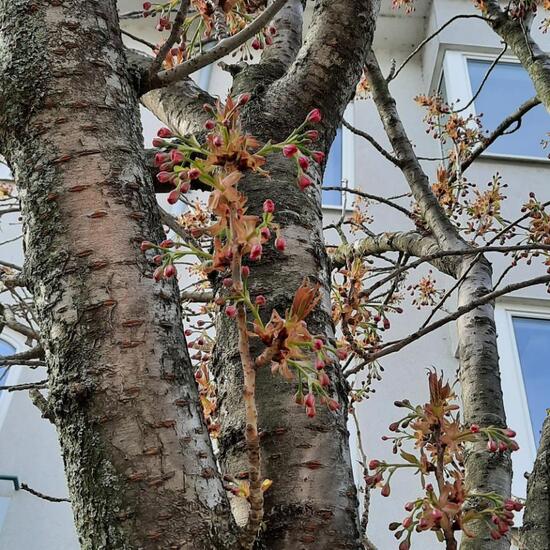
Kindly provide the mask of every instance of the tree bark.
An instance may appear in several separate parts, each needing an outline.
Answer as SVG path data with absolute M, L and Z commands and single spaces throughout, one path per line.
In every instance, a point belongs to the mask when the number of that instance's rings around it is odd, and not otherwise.
M 463 315 L 457 321 L 459 353 L 459 377 L 461 390 L 463 418 L 466 424 L 477 424 L 483 427 L 489 426 L 506 427 L 506 422 L 501 385 L 496 331 L 494 319 L 494 304 L 486 304 Z M 466 487 L 476 493 L 495 492 L 506 498 L 510 496 L 512 473 L 512 465 L 509 453 L 488 453 L 484 443 L 480 443 L 468 451 L 465 461 L 466 473 Z M 467 305 L 481 295 L 492 291 L 492 270 L 489 262 L 483 258 L 479 260 L 469 257 L 463 261 L 455 276 L 459 279 L 467 272 L 458 289 L 458 307 Z M 460 549 L 465 550 L 508 549 L 511 545 L 509 539 L 504 537 L 497 541 L 491 539 L 486 525 L 481 523 L 467 526 L 476 534 L 475 538 L 462 537 Z
M 271 549 L 341 548 L 362 549 L 357 502 L 357 492 L 351 468 L 347 427 L 345 381 L 339 368 L 331 370 L 335 394 L 342 406 L 341 412 L 333 413 L 319 405 L 315 419 L 307 418 L 302 407 L 294 404 L 295 385 L 273 374 L 265 367 L 258 371 L 256 382 L 262 457 L 262 475 L 274 481 L 265 497 L 265 529 L 260 536 L 260 544 Z M 266 87 L 257 85 L 262 79 L 261 71 L 266 68 L 268 84 L 273 75 L 271 64 L 240 71 L 233 90 L 253 92 L 242 114 L 244 129 L 263 141 L 281 141 L 304 120 L 310 109 L 320 107 L 323 113 L 320 148 L 327 150 L 361 73 L 366 50 L 372 39 L 377 3 L 368 1 L 326 0 L 318 3 L 318 13 L 308 39 L 287 74 Z M 319 187 L 303 192 L 297 186 L 295 167 L 288 159 L 278 158 L 269 162 L 270 179 L 253 176 L 243 180 L 240 185 L 248 198 L 248 213 L 260 214 L 265 198 L 271 198 L 276 204 L 276 221 L 281 224 L 288 248 L 282 254 L 266 246 L 261 262 L 252 264 L 249 285 L 253 296 L 261 293 L 267 297 L 266 316 L 274 307 L 282 316 L 290 306 L 294 293 L 305 277 L 321 285 L 322 302 L 307 322 L 311 332 L 333 340 L 329 286 L 329 267 L 324 246 L 322 227 L 321 195 Z M 214 367 L 219 384 L 219 402 L 222 431 L 220 442 L 220 462 L 224 471 L 233 474 L 247 469 L 246 450 L 243 439 L 244 417 L 242 402 L 242 369 L 237 353 L 237 336 L 233 321 L 223 318 L 219 322 Z M 237 517 L 243 518 L 246 512 L 245 502 L 233 501 Z M 298 94 L 292 91 L 306 78 L 309 86 Z M 345 41 L 325 40 L 329 34 L 347 37 Z M 253 342 L 253 355 L 260 351 L 259 346 Z
M 77 529 L 83 549 L 231 548 L 233 544 L 230 515 L 202 415 L 182 329 L 177 289 L 175 283 L 152 283 L 152 267 L 138 247 L 141 240 L 163 238 L 153 189 L 144 163 L 137 97 L 132 88 L 120 40 L 115 0 L 85 0 L 38 2 L 31 0 L 1 0 L 0 5 L 0 77 L 0 146 L 15 174 L 22 206 L 26 255 L 25 271 L 31 284 L 48 363 L 50 393 L 48 399 L 61 444 Z
M 550 417 L 547 417 L 543 425 L 542 434 L 534 467 L 528 479 L 527 494 L 527 500 L 523 518 L 523 526 L 521 530 L 521 538 L 522 548 L 529 550 L 548 550 L 550 542 L 550 428 Z

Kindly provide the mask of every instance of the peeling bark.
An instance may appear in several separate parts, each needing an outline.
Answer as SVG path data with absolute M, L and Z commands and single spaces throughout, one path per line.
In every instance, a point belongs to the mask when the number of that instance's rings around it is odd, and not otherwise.
M 0 146 L 15 174 L 22 205 L 26 254 L 25 270 L 33 293 L 48 363 L 50 393 L 47 402 L 59 434 L 77 529 L 83 549 L 231 548 L 233 542 L 230 515 L 204 423 L 182 330 L 177 288 L 174 283 L 153 284 L 152 267 L 138 247 L 141 240 L 163 237 L 153 190 L 143 158 L 141 130 L 137 98 L 132 89 L 119 35 L 115 1 L 107 0 L 38 3 L 30 0 L 1 0 L 0 5 L 0 73 L 4 84 L 0 92 Z

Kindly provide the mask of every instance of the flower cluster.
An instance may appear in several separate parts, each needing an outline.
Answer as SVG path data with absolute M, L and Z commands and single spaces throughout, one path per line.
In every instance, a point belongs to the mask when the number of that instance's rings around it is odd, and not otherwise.
M 249 100 L 250 96 L 244 93 L 235 100 L 229 97 L 223 106 L 219 101 L 216 108 L 205 104 L 205 110 L 212 116 L 205 122 L 206 138 L 200 143 L 195 136 L 186 137 L 177 135 L 162 127 L 153 143 L 159 150 L 155 157 L 158 181 L 175 187 L 168 196 L 168 202 L 175 203 L 193 187 L 210 190 L 206 212 L 196 203 L 180 220 L 191 236 L 180 243 L 167 239 L 158 244 L 142 242 L 142 251 L 155 251 L 152 260 L 156 265 L 154 279 L 170 278 L 176 274 L 176 264 L 190 255 L 199 259 L 200 271 L 205 276 L 216 274 L 219 281 L 219 294 L 214 301 L 230 319 L 238 319 L 240 307 L 252 315 L 253 323 L 249 333 L 262 341 L 266 348 L 256 360 L 256 367 L 271 365 L 272 372 L 289 379 L 296 379 L 298 384 L 296 401 L 304 406 L 308 416 L 315 416 L 317 399 L 331 410 L 339 409 L 339 403 L 329 396 L 330 381 L 327 370 L 336 358 L 345 358 L 345 346 L 336 348 L 321 338 L 310 333 L 305 320 L 319 302 L 319 287 L 305 281 L 297 291 L 291 307 L 283 319 L 274 309 L 267 324 L 262 321 L 261 309 L 267 306 L 267 298 L 261 294 L 251 295 L 248 283 L 252 266 L 262 258 L 264 247 L 271 243 L 278 254 L 285 251 L 287 243 L 274 219 L 276 206 L 270 198 L 264 201 L 261 215 L 249 214 L 246 197 L 238 189 L 239 183 L 247 171 L 268 176 L 264 168 L 267 154 L 279 153 L 296 163 L 299 188 L 304 190 L 312 183 L 306 174 L 311 162 L 323 162 L 322 152 L 310 149 L 319 133 L 309 127 L 322 121 L 319 109 L 312 110 L 301 125 L 283 142 L 261 144 L 252 136 L 242 131 L 239 113 Z M 206 418 L 214 434 L 219 428 L 216 418 L 215 388 L 207 371 L 212 341 L 204 331 L 189 346 L 197 351 L 192 357 L 198 365 L 196 373 Z M 208 246 L 200 245 L 204 238 L 208 239 Z
M 435 371 L 430 371 L 428 375 L 430 394 L 430 401 L 423 406 L 414 406 L 407 400 L 394 402 L 396 406 L 408 410 L 406 415 L 389 426 L 393 436 L 383 436 L 383 440 L 393 440 L 394 453 L 399 454 L 403 462 L 391 463 L 372 459 L 368 466 L 370 473 L 365 477 L 368 487 L 380 487 L 382 496 L 389 496 L 391 491 L 391 479 L 398 470 L 408 468 L 420 475 L 424 495 L 404 506 L 409 515 L 401 522 L 390 524 L 390 529 L 394 531 L 397 539 L 402 539 L 399 550 L 409 550 L 413 532 L 433 531 L 440 541 L 455 541 L 455 532 L 461 530 L 467 536 L 474 536 L 469 530 L 469 523 L 480 520 L 486 524 L 493 539 L 501 538 L 513 524 L 513 512 L 521 510 L 522 505 L 518 500 L 504 498 L 494 493 L 470 493 L 464 485 L 464 472 L 463 459 L 466 445 L 476 445 L 486 441 L 489 452 L 516 451 L 518 447 L 513 430 L 493 427 L 481 427 L 475 424 L 468 427 L 461 424 L 453 390 Z M 405 442 L 414 442 L 417 454 L 406 452 L 403 448 Z M 474 501 L 483 504 L 474 506 L 468 505 Z M 427 480 L 433 476 L 433 483 Z
M 433 275 L 432 270 L 429 270 L 428 275 L 423 277 L 414 285 L 410 285 L 407 289 L 414 298 L 413 299 L 412 304 L 416 306 L 418 310 L 425 306 L 431 306 L 436 304 L 437 300 L 445 294 L 445 291 L 437 288 L 437 282 Z

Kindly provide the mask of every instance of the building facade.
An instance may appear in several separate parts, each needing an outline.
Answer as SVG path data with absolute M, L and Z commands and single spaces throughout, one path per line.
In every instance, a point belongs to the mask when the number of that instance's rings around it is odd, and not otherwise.
M 434 158 L 441 157 L 441 144 L 425 133 L 424 112 L 412 99 L 417 95 L 440 91 L 451 102 L 457 103 L 473 114 L 488 113 L 482 120 L 489 130 L 535 93 L 528 77 L 514 58 L 505 53 L 497 35 L 481 20 L 465 17 L 450 24 L 407 63 L 391 87 L 406 128 L 419 156 Z M 497 301 L 496 318 L 503 387 L 509 426 L 517 430 L 520 449 L 514 456 L 513 495 L 525 496 L 525 473 L 532 467 L 540 430 L 548 403 L 545 390 L 550 384 L 550 301 L 544 288 L 532 287 Z M 436 367 L 454 381 L 457 369 L 455 328 L 448 324 L 398 353 L 384 358 L 383 380 L 375 384 L 376 393 L 357 407 L 367 457 L 391 460 L 391 447 L 380 442 L 390 423 L 398 417 L 392 402 L 405 397 L 421 404 L 427 395 L 427 383 L 421 367 Z M 42 418 L 25 392 L 0 392 L 0 476 L 12 476 L 49 495 L 64 497 L 68 494 L 54 426 Z M 518 132 L 500 139 L 469 169 L 469 179 L 484 187 L 497 171 L 508 185 L 503 215 L 514 220 L 531 190 L 543 201 L 550 200 L 550 161 L 540 142 L 547 137 L 549 117 L 540 106 L 529 113 Z M 0 480 L 0 549 L 33 550 L 75 550 L 79 547 L 68 503 L 49 503 L 16 488 L 10 480 Z M 391 9 L 390 0 L 385 0 L 377 26 L 375 48 L 385 74 L 395 61 L 398 66 L 417 45 L 458 14 L 475 13 L 471 0 L 417 0 L 416 11 L 409 15 Z M 343 185 L 386 196 L 398 196 L 409 191 L 400 172 L 362 139 L 345 129 L 339 131 L 329 158 L 325 178 L 325 185 Z M 404 474 L 393 486 L 391 499 L 372 493 L 368 537 L 381 550 L 396 548 L 396 541 L 387 528 L 389 521 L 399 521 L 406 515 L 401 506 L 416 496 L 417 480 Z M 349 105 L 345 119 L 357 127 L 366 130 L 386 147 L 387 140 L 372 101 L 360 99 Z M 230 83 L 229 76 L 217 66 L 210 66 L 193 75 L 199 84 L 213 94 L 225 97 Z M 405 216 L 401 221 L 379 204 L 370 205 L 373 232 L 412 229 Z M 354 199 L 335 190 L 323 192 L 323 205 L 327 224 L 335 222 Z M 427 313 L 408 304 L 401 318 L 407 321 L 393 323 L 390 339 L 402 337 L 424 321 Z M 21 367 L 0 370 L 1 386 L 42 380 L 46 373 Z M 25 342 L 18 333 L 5 329 L 0 336 L 0 355 L 25 349 Z M 126 20 L 124 28 L 153 42 L 159 39 L 148 20 Z M 1 217 L 2 242 L 17 236 L 20 229 L 17 213 Z M 18 265 L 22 262 L 21 240 L 0 245 L 0 257 Z M 144 110 L 143 118 L 145 143 L 149 144 L 160 123 Z M 416 544 L 427 550 L 440 548 L 430 533 L 419 534 Z M 510 282 L 537 275 L 535 266 L 527 272 L 520 266 L 507 275 Z M 497 255 L 491 258 L 497 278 L 510 260 Z M 476 93 L 487 70 L 500 54 L 499 60 L 480 93 Z M 356 438 L 350 425 L 358 485 L 362 475 L 355 450 Z M 539 33 L 535 37 L 544 48 L 550 49 L 550 39 Z M 426 171 L 434 177 L 437 162 L 423 161 Z M 141 4 L 129 0 L 120 2 L 122 12 Z M 437 278 L 442 287 L 449 288 L 451 279 Z M 327 230 L 327 242 L 335 242 L 336 235 Z M 409 206 L 411 199 L 403 198 L 403 206 Z M 131 47 L 144 47 L 128 39 Z M 158 197 L 163 206 L 168 207 L 163 197 Z

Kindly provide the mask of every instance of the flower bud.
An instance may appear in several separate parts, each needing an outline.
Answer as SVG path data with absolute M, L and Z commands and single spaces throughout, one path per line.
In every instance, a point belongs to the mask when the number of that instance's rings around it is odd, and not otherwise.
M 288 158 L 290 158 L 296 155 L 298 151 L 297 145 L 293 144 L 288 144 L 283 147 L 283 155 Z
M 315 361 L 315 366 L 317 370 L 321 370 L 325 368 L 325 366 L 326 366 L 324 361 L 318 358 Z
M 279 251 L 281 252 L 285 251 L 286 247 L 286 240 L 282 237 L 277 237 L 275 240 L 275 248 Z
M 515 431 L 509 428 L 506 428 L 504 431 L 504 433 L 507 437 L 512 438 L 516 437 L 516 435 L 517 435 Z
M 162 171 L 157 174 L 157 180 L 161 183 L 167 183 L 171 180 L 172 176 L 172 174 L 168 172 L 164 171 Z
M 263 248 L 262 250 L 262 245 L 257 243 L 257 244 L 252 245 L 251 250 L 249 254 L 249 257 L 251 261 L 255 261 L 261 259 Z
M 318 123 L 322 120 L 322 116 L 320 110 L 316 108 L 311 111 L 310 112 L 307 116 L 307 121 L 313 123 Z
M 173 149 L 170 153 L 170 157 L 172 162 L 178 164 L 184 161 L 184 155 L 178 150 L 177 149 Z
M 164 275 L 166 278 L 170 278 L 176 275 L 177 272 L 175 266 L 171 264 L 168 264 L 164 270 Z
M 303 191 L 308 187 L 312 185 L 312 182 L 310 178 L 304 174 L 303 174 L 299 177 L 298 182 L 299 186 L 302 191 Z
M 313 341 L 313 345 L 314 349 L 318 351 L 322 349 L 324 345 L 324 341 L 319 338 L 318 338 Z
M 200 177 L 201 173 L 197 168 L 192 168 L 188 171 L 188 175 L 189 179 L 197 179 Z
M 244 94 L 240 94 L 237 101 L 237 104 L 241 106 L 244 105 L 249 102 L 250 98 L 251 97 L 249 93 L 242 93 Z
M 374 459 L 369 462 L 368 467 L 371 470 L 376 470 L 381 464 L 380 460 Z
M 148 9 L 149 11 L 152 6 L 151 2 L 146 1 L 146 2 L 143 3 L 143 10 L 147 11 Z
M 242 277 L 247 278 L 249 277 L 250 273 L 250 268 L 247 266 L 242 266 L 241 271 L 241 273 Z
M 334 412 L 340 409 L 340 405 L 337 401 L 333 399 L 329 399 L 327 402 L 327 406 L 329 409 L 330 410 Z
M 495 440 L 489 440 L 487 443 L 487 450 L 490 452 L 495 452 L 498 450 L 498 446 Z
M 269 229 L 270 228 L 263 226 L 260 230 L 260 234 L 261 238 L 265 241 L 269 240 L 271 233 Z
M 317 141 L 319 138 L 319 132 L 316 130 L 308 130 L 305 134 L 305 135 L 309 140 L 313 141 Z
M 299 158 L 298 156 L 298 163 L 302 170 L 307 170 L 309 167 L 309 160 L 308 158 L 304 156 L 300 156 Z
M 141 251 L 145 252 L 146 251 L 154 247 L 154 244 L 148 241 L 143 241 L 140 246 Z
M 478 433 L 480 432 L 480 428 L 479 425 L 475 424 L 472 424 L 470 427 L 470 432 L 473 433 Z
M 315 407 L 306 407 L 306 413 L 309 418 L 311 418 L 315 417 L 316 413 L 316 411 Z
M 222 283 L 225 288 L 231 288 L 233 285 L 233 280 L 229 277 L 223 279 Z
M 270 199 L 266 199 L 263 204 L 263 212 L 268 213 L 273 213 L 275 210 L 275 206 L 274 202 Z
M 211 130 L 215 128 L 216 124 L 216 122 L 210 119 L 205 122 L 204 126 L 207 130 Z
M 158 130 L 157 135 L 159 138 L 163 138 L 164 139 L 173 137 L 173 135 L 170 129 L 163 127 Z
M 306 407 L 314 407 L 315 405 L 315 397 L 311 392 L 309 393 L 308 393 L 305 399 L 305 403 Z
M 255 50 L 257 50 L 261 49 L 261 44 L 260 40 L 256 37 L 251 43 L 251 47 Z
M 257 295 L 255 299 L 255 304 L 260 307 L 266 306 L 265 305 L 267 301 L 264 295 Z
M 390 487 L 388 484 L 384 484 L 382 488 L 381 493 L 382 496 L 387 497 L 390 495 Z
M 325 155 L 323 152 L 319 151 L 313 151 L 311 155 L 312 155 L 312 157 L 318 164 L 322 164 L 325 159 Z
M 223 141 L 221 137 L 218 135 L 213 138 L 213 142 L 214 146 L 219 147 L 220 147 L 223 145 Z
M 235 318 L 237 314 L 237 308 L 233 305 L 228 305 L 225 310 L 226 315 L 230 318 Z
M 180 191 L 177 187 L 169 193 L 167 197 L 167 202 L 172 205 L 176 203 L 178 200 L 180 196 Z

